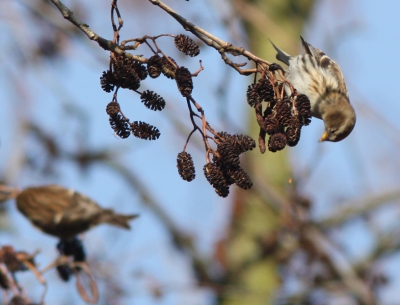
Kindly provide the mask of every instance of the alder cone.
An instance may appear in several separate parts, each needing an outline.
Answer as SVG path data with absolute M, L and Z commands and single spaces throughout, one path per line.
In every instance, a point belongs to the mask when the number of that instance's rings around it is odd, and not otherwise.
M 57 185 L 46 185 L 48 186 L 34 187 L 27 188 L 16 196 L 17 208 L 23 215 L 29 219 L 32 224 L 48 234 L 59 237 L 62 239 L 70 239 L 79 234 L 99 224 L 106 223 L 126 229 L 131 229 L 128 221 L 137 217 L 137 214 L 127 215 L 117 214 L 111 209 L 104 209 L 91 199 L 71 189 L 67 189 Z

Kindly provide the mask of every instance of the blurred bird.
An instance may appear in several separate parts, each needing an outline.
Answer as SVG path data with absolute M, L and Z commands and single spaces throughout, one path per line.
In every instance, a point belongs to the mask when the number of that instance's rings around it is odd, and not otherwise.
M 309 44 L 300 35 L 306 53 L 295 56 L 291 56 L 278 48 L 271 42 L 277 52 L 276 58 L 290 67 L 286 76 L 298 93 L 304 94 L 310 99 L 312 116 L 323 120 L 325 125 L 325 130 L 319 141 L 328 141 L 337 142 L 342 140 L 348 136 L 354 128 L 356 120 L 356 116 L 354 110 L 349 101 L 348 93 L 343 75 L 338 64 L 329 58 L 325 53 Z
M 46 233 L 55 236 L 59 237 L 63 240 L 68 240 L 98 224 L 106 223 L 130 230 L 128 221 L 137 217 L 137 214 L 127 215 L 116 214 L 113 210 L 101 208 L 98 204 L 89 198 L 71 189 L 67 189 L 57 185 L 49 185 L 45 186 L 27 188 L 18 194 L 16 198 L 17 208 L 23 215 L 29 219 L 31 223 Z

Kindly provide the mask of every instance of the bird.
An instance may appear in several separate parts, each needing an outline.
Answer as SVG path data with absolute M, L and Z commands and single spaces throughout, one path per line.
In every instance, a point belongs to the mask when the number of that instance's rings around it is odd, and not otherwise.
M 276 58 L 280 61 L 288 65 L 288 70 L 285 76 L 287 80 L 291 83 L 298 93 L 304 94 L 309 98 L 311 106 L 311 113 L 313 117 L 323 120 L 325 127 L 324 132 L 320 139 L 320 142 L 325 141 L 338 142 L 346 138 L 353 131 L 356 121 L 356 115 L 354 109 L 350 103 L 348 92 L 344 78 L 339 65 L 320 50 L 307 43 L 301 35 L 300 37 L 306 53 L 295 56 L 292 56 L 283 51 L 270 41 L 277 52 Z M 286 87 L 286 91 L 290 91 L 289 87 Z
M 59 185 L 44 185 L 46 186 L 30 187 L 26 188 L 16 196 L 16 205 L 18 210 L 35 226 L 45 233 L 53 236 L 58 237 L 62 240 L 72 240 L 77 235 L 82 233 L 99 224 L 106 223 L 126 229 L 130 229 L 129 221 L 138 217 L 138 214 L 125 215 L 116 213 L 111 209 L 104 209 L 91 199 L 75 190 L 66 188 Z

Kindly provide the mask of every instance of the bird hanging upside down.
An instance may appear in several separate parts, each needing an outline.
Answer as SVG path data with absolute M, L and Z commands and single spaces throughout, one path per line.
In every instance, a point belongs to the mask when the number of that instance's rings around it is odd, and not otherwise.
M 310 99 L 312 116 L 323 120 L 325 125 L 325 130 L 319 141 L 328 141 L 337 142 L 342 140 L 348 136 L 352 131 L 356 122 L 356 116 L 354 110 L 349 101 L 348 93 L 343 75 L 338 64 L 329 58 L 325 53 L 309 44 L 300 35 L 306 53 L 295 56 L 291 56 L 278 48 L 272 43 L 277 52 L 276 58 L 282 62 L 289 66 L 286 76 L 298 93 L 304 94 Z

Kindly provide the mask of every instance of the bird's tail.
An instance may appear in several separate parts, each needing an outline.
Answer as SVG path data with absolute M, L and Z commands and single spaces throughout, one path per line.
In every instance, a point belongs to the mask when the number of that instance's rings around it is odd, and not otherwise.
M 106 223 L 123 228 L 128 229 L 130 229 L 129 221 L 138 217 L 140 215 L 136 214 L 126 215 L 120 214 L 116 214 L 111 210 L 105 210 L 108 212 L 103 213 L 101 217 L 102 218 L 100 222 L 98 223 Z
M 314 47 L 310 44 L 306 42 L 302 36 L 300 36 L 302 43 L 303 46 L 307 54 L 311 55 L 317 59 L 321 61 L 321 65 L 323 65 L 325 62 L 325 65 L 329 65 L 331 61 L 330 62 L 329 58 L 325 59 L 325 61 L 323 60 L 324 56 L 327 57 L 326 54 L 317 48 Z
M 291 57 L 290 55 L 280 49 L 270 40 L 271 43 L 277 52 L 276 58 L 280 61 L 284 63 L 289 66 L 289 61 Z

